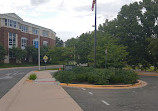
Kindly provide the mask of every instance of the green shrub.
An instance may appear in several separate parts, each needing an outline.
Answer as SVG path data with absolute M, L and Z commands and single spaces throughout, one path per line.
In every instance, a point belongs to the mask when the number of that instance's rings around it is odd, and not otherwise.
M 137 72 L 136 74 L 134 71 L 128 70 L 119 69 L 115 69 L 115 74 L 113 75 L 111 75 L 110 80 L 109 78 L 110 83 L 120 83 L 129 84 L 133 84 L 137 82 L 138 78 Z
M 36 74 L 30 74 L 28 78 L 30 80 L 35 80 L 37 78 Z
M 86 73 L 89 72 L 93 72 L 95 69 L 92 67 L 75 67 L 72 71 L 76 74 Z
M 125 84 L 133 84 L 137 82 L 138 76 L 135 72 L 129 70 L 117 69 L 97 69 L 90 67 L 77 67 L 70 71 L 60 71 L 54 74 L 53 76 L 59 81 L 63 83 L 80 83 L 87 82 L 93 84 L 101 85 L 114 84 L 122 83 Z
M 106 69 L 107 70 L 103 69 L 94 69 L 96 70 L 92 72 L 88 77 L 88 82 L 91 83 L 99 85 L 104 85 L 109 84 L 109 80 L 110 76 L 114 73 L 110 70 Z
M 78 74 L 74 77 L 76 77 L 76 81 L 79 82 L 86 82 L 88 78 L 88 75 L 86 74 Z

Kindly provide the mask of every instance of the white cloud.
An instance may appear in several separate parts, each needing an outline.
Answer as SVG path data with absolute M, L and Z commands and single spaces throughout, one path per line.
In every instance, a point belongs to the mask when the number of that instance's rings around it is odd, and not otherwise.
M 95 29 L 91 26 L 94 25 L 94 10 L 92 13 L 91 9 L 92 1 L 94 0 L 21 0 L 1 0 L 0 5 L 0 13 L 15 13 L 17 14 L 25 21 L 49 28 L 55 31 L 56 32 L 58 37 L 65 41 L 66 40 L 72 37 L 76 37 L 85 32 L 91 31 Z M 128 4 L 137 1 L 141 1 L 139 0 L 99 0 L 98 3 L 98 19 L 97 24 L 102 24 L 105 20 L 106 19 L 111 19 L 115 18 L 120 9 L 124 4 Z

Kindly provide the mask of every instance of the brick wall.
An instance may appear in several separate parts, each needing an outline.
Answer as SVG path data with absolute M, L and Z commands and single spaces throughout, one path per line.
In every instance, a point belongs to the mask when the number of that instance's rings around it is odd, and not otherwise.
M 19 30 L 14 29 L 5 27 L 1 27 L 0 30 L 0 41 L 7 51 L 8 49 L 8 34 L 9 32 L 16 33 L 18 38 L 17 37 L 18 41 L 18 48 L 21 48 L 21 37 L 24 37 L 28 39 L 28 45 L 31 46 L 32 46 L 32 40 L 36 38 L 38 38 L 38 36 L 36 35 L 31 34 L 22 32 Z M 41 35 L 40 40 L 41 47 L 43 45 L 43 41 L 47 41 L 48 42 L 48 46 L 53 47 L 55 46 L 55 40 L 51 39 L 52 38 L 42 37 Z

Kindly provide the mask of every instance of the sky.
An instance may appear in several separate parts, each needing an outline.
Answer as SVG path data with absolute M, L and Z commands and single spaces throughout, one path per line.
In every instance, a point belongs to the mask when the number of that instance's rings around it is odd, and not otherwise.
M 94 30 L 94 27 L 92 27 L 94 24 L 94 18 L 95 16 L 94 11 L 91 10 L 93 0 L 1 0 L 0 5 L 0 12 L 1 14 L 6 13 L 15 13 L 19 16 L 25 21 L 31 23 L 51 29 L 55 32 L 57 37 L 64 41 L 73 37 L 75 38 L 83 33 L 89 32 Z M 132 3 L 136 1 L 142 1 L 140 0 L 97 0 L 97 25 L 104 23 L 106 19 L 112 20 L 112 19 L 116 18 L 118 13 L 123 5 Z

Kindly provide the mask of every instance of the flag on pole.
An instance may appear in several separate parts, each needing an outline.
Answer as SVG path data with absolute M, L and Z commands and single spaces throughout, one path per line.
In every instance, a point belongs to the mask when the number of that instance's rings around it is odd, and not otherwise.
M 91 10 L 92 8 L 92 12 L 94 10 L 94 6 L 96 2 L 97 1 L 93 0 L 92 6 Z

